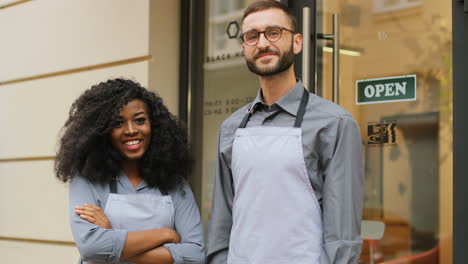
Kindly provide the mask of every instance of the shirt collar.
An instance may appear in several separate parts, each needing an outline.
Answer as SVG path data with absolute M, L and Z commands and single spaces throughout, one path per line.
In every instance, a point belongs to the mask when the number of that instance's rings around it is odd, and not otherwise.
M 147 187 L 148 187 L 148 185 L 144 179 L 137 185 L 139 186 L 134 187 L 123 170 L 121 170 L 117 178 L 117 180 L 121 185 L 123 188 L 129 192 L 137 192 Z
M 250 111 L 255 111 L 256 108 L 258 104 L 265 104 L 263 100 L 262 94 L 261 92 L 261 88 L 260 88 L 257 93 L 257 95 L 252 104 L 249 110 Z
M 274 103 L 290 114 L 296 116 L 299 106 L 302 97 L 305 89 L 301 80 L 297 80 L 297 84 L 286 94 Z M 255 111 L 258 104 L 265 104 L 262 95 L 260 88 L 257 95 L 252 104 L 251 110 Z

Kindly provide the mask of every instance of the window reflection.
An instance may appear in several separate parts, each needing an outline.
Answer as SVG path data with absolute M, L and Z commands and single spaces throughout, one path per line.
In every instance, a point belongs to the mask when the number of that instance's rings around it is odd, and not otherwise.
M 340 103 L 358 120 L 361 130 L 366 174 L 364 219 L 383 223 L 386 229 L 381 238 L 369 238 L 365 240 L 360 263 L 382 263 L 452 263 L 452 105 L 451 4 L 437 0 L 388 0 L 358 1 L 318 0 L 318 32 L 331 32 L 331 14 L 336 13 L 341 15 L 340 33 L 342 50 L 359 51 L 358 57 L 340 52 Z M 252 1 L 211 0 L 207 6 L 204 76 L 203 145 L 202 168 L 202 216 L 205 227 L 209 221 L 218 131 L 222 121 L 231 113 L 251 100 L 259 88 L 256 77 L 245 68 L 240 39 L 228 39 L 226 32 L 229 21 L 240 21 L 244 8 Z M 358 106 L 355 102 L 355 88 L 357 80 L 406 75 L 417 75 L 417 100 L 410 102 L 386 103 Z M 326 52 L 317 52 L 319 89 L 325 98 L 331 99 L 332 55 L 326 51 L 327 42 L 319 42 L 319 47 Z M 368 144 L 369 125 L 383 122 L 394 122 L 395 141 L 378 144 Z
M 334 13 L 342 14 L 341 32 L 341 46 L 361 50 L 359 57 L 342 54 L 340 58 L 340 102 L 359 122 L 363 139 L 366 178 L 364 219 L 380 222 L 385 225 L 384 236 L 379 239 L 366 239 L 360 263 L 381 263 L 452 263 L 452 208 L 452 131 L 451 127 L 452 111 L 451 96 L 452 92 L 451 69 L 451 6 L 436 0 L 417 1 L 403 0 L 365 2 L 359 3 L 348 1 L 322 1 L 319 9 L 323 15 L 321 19 L 323 27 L 319 31 L 331 32 L 330 16 Z M 371 105 L 355 105 L 355 94 L 356 80 L 362 80 L 407 75 L 415 74 L 417 78 L 417 100 L 412 102 L 383 103 Z M 324 97 L 331 99 L 332 60 L 330 53 L 323 53 L 318 59 L 321 74 Z M 369 144 L 368 137 L 384 137 L 368 127 L 377 124 L 383 125 L 395 121 L 396 141 L 379 144 Z M 351 5 L 356 12 L 348 12 Z M 373 131 L 375 135 L 368 134 Z

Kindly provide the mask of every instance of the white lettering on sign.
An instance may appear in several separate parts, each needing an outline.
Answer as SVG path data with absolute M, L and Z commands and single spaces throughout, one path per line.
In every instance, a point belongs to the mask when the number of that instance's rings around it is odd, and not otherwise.
M 364 90 L 364 93 L 367 98 L 370 98 L 374 96 L 375 92 L 375 90 L 373 86 L 371 85 L 367 85 Z
M 394 84 L 392 83 L 386 83 L 385 86 L 385 96 L 392 96 L 394 95 L 394 91 L 393 88 Z
M 402 84 L 398 83 L 396 83 L 396 95 L 399 95 L 399 91 L 400 92 L 404 95 L 406 95 L 406 86 L 407 82 L 403 82 Z
M 385 86 L 381 84 L 378 84 L 374 87 L 376 87 L 376 97 L 380 97 L 382 92 L 385 90 Z
M 406 86 L 407 82 L 403 82 L 401 83 L 394 83 L 378 84 L 374 86 L 369 84 L 364 89 L 364 94 L 366 98 L 378 97 L 385 96 L 397 96 L 401 94 L 406 95 Z
M 416 99 L 417 82 L 416 73 L 411 75 L 397 76 L 360 80 L 356 80 L 356 104 L 359 105 L 368 104 L 387 103 L 392 102 L 415 101 Z

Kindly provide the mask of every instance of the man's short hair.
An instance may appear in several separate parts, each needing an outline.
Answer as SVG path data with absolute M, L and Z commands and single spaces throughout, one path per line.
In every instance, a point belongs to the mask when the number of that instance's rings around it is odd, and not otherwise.
M 255 2 L 248 6 L 244 12 L 242 19 L 242 24 L 244 20 L 248 15 L 249 15 L 256 12 L 275 8 L 282 10 L 287 16 L 290 22 L 292 31 L 296 32 L 296 18 L 292 12 L 288 7 L 281 3 L 277 1 L 273 0 L 258 0 L 260 1 L 255 1 Z

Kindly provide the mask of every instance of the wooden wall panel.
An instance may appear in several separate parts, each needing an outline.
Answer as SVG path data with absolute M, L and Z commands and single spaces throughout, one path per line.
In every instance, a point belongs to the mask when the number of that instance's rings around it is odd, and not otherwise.
M 6 9 L 0 11 L 0 31 L 2 38 L 0 52 L 0 81 L 4 81 L 80 67 L 148 55 L 149 49 L 149 0 L 130 1 L 126 0 L 78 0 L 42 0 L 40 1 L 32 1 Z
M 35 263 L 55 263 L 59 264 L 70 263 L 77 263 L 79 256 L 78 250 L 75 247 L 33 243 L 18 242 L 4 241 L 0 240 L 0 254 L 2 257 L 2 263 L 26 264 Z
M 157 92 L 163 98 L 166 105 L 173 114 L 177 115 L 179 108 L 179 58 L 180 40 L 179 36 L 180 32 L 180 1 L 150 1 L 150 36 L 149 45 L 150 53 L 153 58 L 149 64 L 149 89 Z
M 48 161 L 14 162 L 0 162 L 0 209 L 2 217 L 0 217 L 0 237 L 7 237 L 37 239 L 68 241 L 73 241 L 69 227 L 68 210 L 68 186 L 55 179 L 53 172 L 53 160 Z

